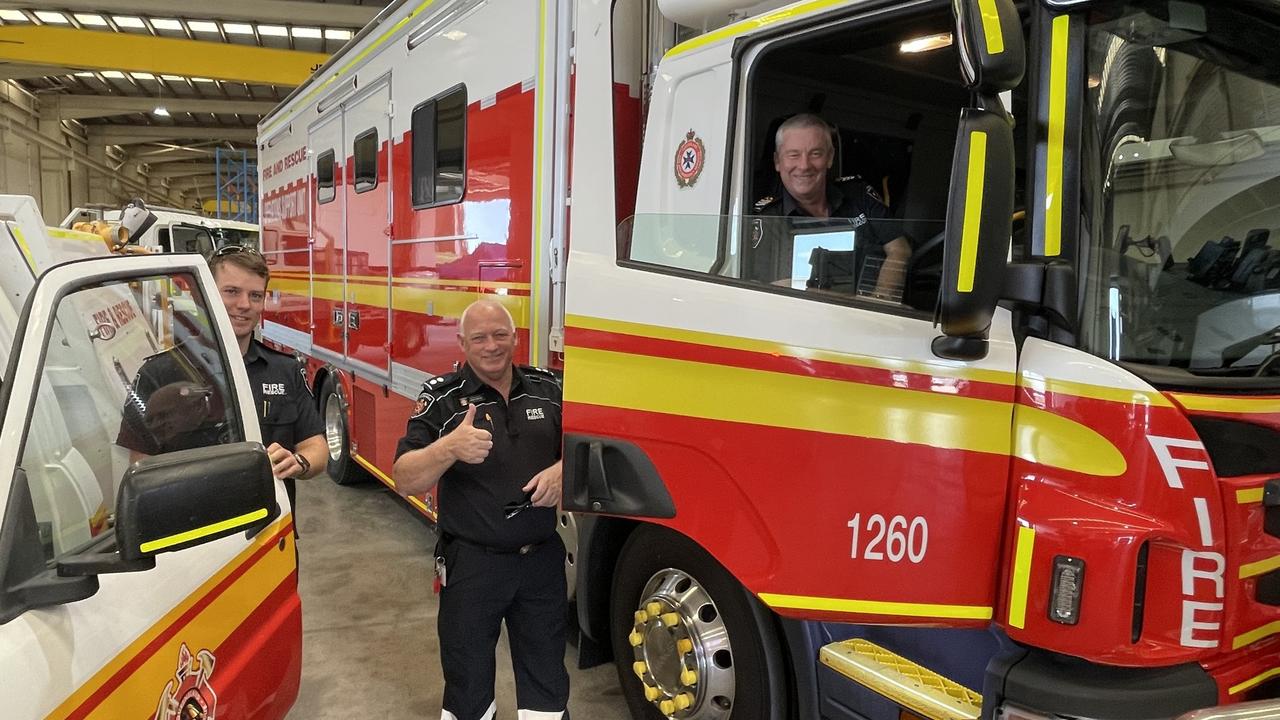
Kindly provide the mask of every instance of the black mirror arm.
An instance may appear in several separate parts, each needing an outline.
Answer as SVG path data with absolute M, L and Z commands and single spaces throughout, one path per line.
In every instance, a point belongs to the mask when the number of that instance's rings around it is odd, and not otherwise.
M 146 557 L 135 560 L 124 560 L 118 552 L 86 554 L 62 559 L 57 562 L 57 572 L 60 577 L 77 577 L 104 574 L 146 571 L 155 568 L 155 557 Z

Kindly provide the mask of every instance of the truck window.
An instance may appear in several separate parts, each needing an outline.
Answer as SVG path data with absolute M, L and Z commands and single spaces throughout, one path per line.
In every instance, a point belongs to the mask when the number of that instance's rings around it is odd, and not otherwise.
M 190 225 L 176 224 L 171 227 L 170 236 L 170 246 L 168 251 L 179 253 L 196 253 L 207 257 L 213 252 L 214 248 L 212 237 L 208 229 Z
M 21 462 L 29 480 L 46 559 L 78 551 L 108 534 L 119 482 L 133 456 L 243 440 L 227 370 L 204 299 L 188 290 L 175 293 L 167 286 L 196 287 L 191 275 L 92 285 L 62 298 L 50 337 Z M 143 292 L 172 299 L 154 312 L 166 318 L 161 334 L 156 332 L 137 302 Z
M 741 160 L 728 208 L 741 207 L 741 216 L 693 218 L 636 216 L 619 233 L 619 258 L 719 276 L 763 291 L 801 294 L 810 299 L 863 302 L 865 307 L 933 313 L 940 288 L 943 235 L 958 117 L 970 98 L 961 81 L 958 56 L 951 38 L 953 22 L 945 6 L 932 11 L 872 20 L 858 19 L 770 41 L 744 56 L 742 101 L 747 109 L 735 134 Z M 820 175 L 828 216 L 807 210 L 786 187 Z M 813 147 L 796 145 L 795 137 L 810 131 Z M 820 124 L 806 128 L 801 116 L 816 118 Z M 791 142 L 779 149 L 780 130 Z
M 378 183 L 378 153 L 379 143 L 378 132 L 376 128 L 370 128 L 356 137 L 353 143 L 353 151 L 355 174 L 355 191 L 360 194 L 376 187 Z
M 331 201 L 336 197 L 335 180 L 335 151 L 327 150 L 318 156 L 316 162 L 317 186 L 317 202 L 323 204 Z
M 415 209 L 460 201 L 465 192 L 466 86 L 458 86 L 437 97 L 430 99 L 414 108 L 411 120 L 412 132 L 412 202 Z

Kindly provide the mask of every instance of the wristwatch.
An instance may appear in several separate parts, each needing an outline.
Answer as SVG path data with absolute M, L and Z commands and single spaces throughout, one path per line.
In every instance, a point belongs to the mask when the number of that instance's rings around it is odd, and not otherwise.
M 300 465 L 302 469 L 300 473 L 298 473 L 298 477 L 304 476 L 310 471 L 310 464 L 308 459 L 300 453 L 295 452 L 293 456 L 296 462 Z

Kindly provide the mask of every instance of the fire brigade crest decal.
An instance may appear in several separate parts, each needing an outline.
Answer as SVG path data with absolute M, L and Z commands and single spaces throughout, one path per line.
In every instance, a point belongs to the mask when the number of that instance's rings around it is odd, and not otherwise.
M 200 650 L 193 656 L 184 642 L 180 647 L 178 662 L 174 677 L 166 684 L 153 720 L 216 720 L 216 695 L 209 681 L 215 666 L 215 656 L 207 649 Z
M 678 146 L 675 157 L 674 169 L 677 183 L 680 187 L 690 187 L 695 184 L 703 169 L 705 157 L 705 147 L 703 142 L 692 129 L 686 133 L 684 141 Z

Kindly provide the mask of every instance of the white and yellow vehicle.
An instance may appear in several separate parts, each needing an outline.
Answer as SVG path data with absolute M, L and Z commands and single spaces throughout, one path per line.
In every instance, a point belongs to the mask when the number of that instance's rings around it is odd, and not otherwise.
M 0 362 L 5 368 L 0 387 L 0 672 L 0 714 L 7 718 L 283 718 L 296 698 L 301 666 L 301 627 L 291 515 L 283 489 L 273 479 L 254 416 L 247 378 L 206 262 L 198 255 L 153 253 L 112 257 L 98 236 L 44 226 L 33 198 L 0 195 Z M 170 436 L 197 427 L 209 429 L 214 440 L 131 461 L 122 438 Z M 164 352 L 189 373 L 140 400 L 132 381 L 144 360 Z M 138 298 L 160 284 L 184 296 L 183 311 L 170 313 L 168 333 L 157 333 L 142 311 Z

